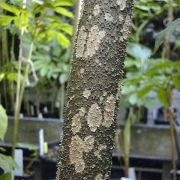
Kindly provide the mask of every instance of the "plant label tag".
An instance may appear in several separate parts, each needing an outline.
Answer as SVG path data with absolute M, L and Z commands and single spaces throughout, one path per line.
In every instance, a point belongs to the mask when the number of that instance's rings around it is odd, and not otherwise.
M 39 131 L 39 155 L 42 156 L 44 155 L 44 131 L 45 130 L 41 129 Z
M 18 166 L 18 168 L 13 171 L 13 175 L 16 176 L 23 176 L 23 150 L 21 149 L 16 149 L 15 151 L 15 155 L 14 159 Z

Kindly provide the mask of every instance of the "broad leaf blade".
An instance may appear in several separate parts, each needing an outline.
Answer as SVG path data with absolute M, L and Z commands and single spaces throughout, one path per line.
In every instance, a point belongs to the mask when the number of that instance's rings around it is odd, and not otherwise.
M 1 126 L 0 131 L 0 139 L 3 140 L 7 129 L 8 123 L 8 118 L 5 110 L 1 104 L 0 107 L 0 128 Z
M 0 2 L 0 8 L 1 8 L 14 14 L 19 15 L 20 13 L 19 9 L 13 5 L 8 4 L 3 2 Z

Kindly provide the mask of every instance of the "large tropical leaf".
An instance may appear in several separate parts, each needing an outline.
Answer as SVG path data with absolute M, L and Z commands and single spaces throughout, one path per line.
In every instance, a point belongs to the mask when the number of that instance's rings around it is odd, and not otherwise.
M 7 129 L 8 124 L 8 120 L 6 112 L 2 105 L 0 105 L 0 139 L 3 140 Z

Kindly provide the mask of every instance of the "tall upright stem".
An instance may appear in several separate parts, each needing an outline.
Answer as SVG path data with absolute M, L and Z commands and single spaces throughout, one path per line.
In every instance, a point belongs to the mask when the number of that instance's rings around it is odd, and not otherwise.
M 13 134 L 12 151 L 12 155 L 14 156 L 15 149 L 16 145 L 17 137 L 17 132 L 19 125 L 19 121 L 20 105 L 19 107 L 20 102 L 20 98 L 21 84 L 21 78 L 22 62 L 22 57 L 23 59 L 22 55 L 23 41 L 23 35 L 25 30 L 26 29 L 22 28 L 20 36 L 20 43 L 19 50 L 18 67 L 17 81 L 16 96 L 15 109 L 14 118 L 14 123 Z
M 22 58 L 23 39 L 23 34 L 22 32 L 20 39 L 20 48 L 19 55 L 18 72 L 18 78 L 17 83 L 16 98 L 15 109 L 14 122 L 13 139 L 13 149 L 12 153 L 14 157 L 14 153 L 17 140 L 17 133 L 19 126 L 19 116 L 22 103 L 23 96 L 26 82 L 28 76 L 29 68 L 29 64 L 26 65 L 24 76 L 23 80 L 21 82 L 21 74 L 22 66 L 22 62 L 23 56 Z M 32 60 L 31 59 L 33 48 L 33 41 L 30 46 L 28 57 L 28 60 Z
M 172 98 L 170 94 L 169 98 L 169 102 L 167 110 L 168 112 L 168 117 L 170 125 L 170 135 L 171 145 L 172 157 L 173 173 L 173 180 L 176 180 L 176 147 L 175 136 L 175 132 L 174 119 L 174 115 L 172 105 Z

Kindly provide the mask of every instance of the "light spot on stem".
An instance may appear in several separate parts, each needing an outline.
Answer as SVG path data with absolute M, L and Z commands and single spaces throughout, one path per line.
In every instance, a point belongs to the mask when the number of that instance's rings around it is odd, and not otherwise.
M 131 18 L 128 14 L 125 19 L 125 20 L 122 31 L 123 37 L 123 39 L 127 39 L 130 32 Z
M 101 10 L 100 11 L 100 6 L 98 4 L 94 7 L 94 11 L 93 12 L 94 16 L 98 16 L 100 14 Z
M 79 113 L 78 113 L 74 115 L 72 119 L 72 123 L 71 127 L 73 134 L 75 134 L 79 132 L 81 128 L 81 121 Z
M 89 126 L 91 131 L 94 132 L 98 129 L 96 128 L 99 128 L 102 122 L 102 115 L 101 110 L 97 103 L 96 103 L 92 105 L 91 106 L 89 110 L 87 118 L 87 122 Z
M 108 21 L 113 21 L 113 18 L 111 14 L 109 13 L 105 13 L 105 20 Z
M 86 27 L 82 26 L 79 32 L 79 33 L 76 46 L 76 57 L 78 58 L 83 57 L 84 52 L 85 48 L 86 39 L 87 37 L 87 33 L 85 32 L 85 28 Z
M 78 135 L 74 136 L 73 136 L 71 141 L 70 148 L 70 160 L 71 164 L 74 164 L 75 166 L 75 171 L 78 173 L 82 173 L 84 171 L 85 167 L 85 163 L 83 157 L 83 153 L 84 149 L 82 148 L 84 148 L 83 141 Z
M 89 152 L 93 149 L 94 145 L 94 137 L 90 135 L 90 136 L 85 137 L 84 142 L 84 152 L 88 153 Z
M 113 95 L 109 95 L 111 96 L 108 96 L 106 102 L 105 101 L 104 115 L 104 119 L 102 125 L 105 127 L 109 128 L 112 124 L 114 120 L 115 103 L 115 99 Z
M 104 31 L 100 31 L 97 25 L 94 25 L 91 29 L 88 36 L 87 44 L 87 48 L 85 53 L 85 57 L 92 57 L 95 53 L 96 55 L 96 53 L 99 48 L 101 41 L 105 36 L 106 32 Z
M 91 91 L 90 90 L 86 90 L 83 92 L 83 95 L 87 100 L 91 94 Z
M 103 180 L 103 175 L 102 174 L 98 174 L 97 176 L 96 174 L 95 180 Z
M 126 7 L 126 0 L 117 0 L 117 5 L 121 6 L 120 7 L 120 9 L 121 11 L 125 9 Z

